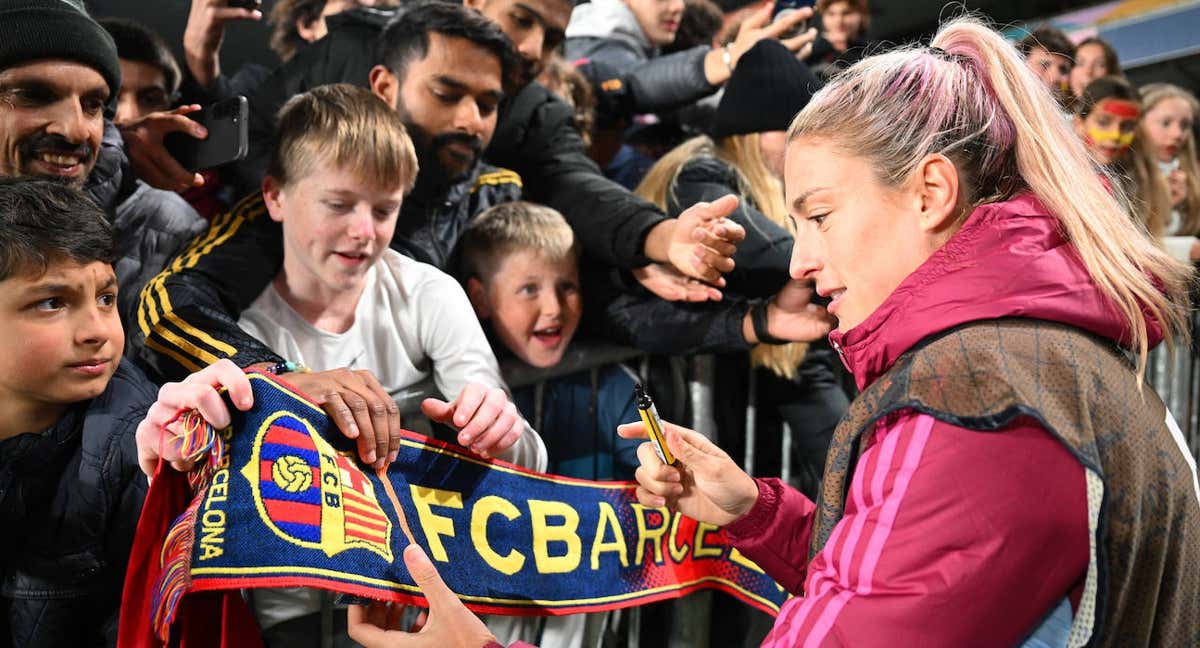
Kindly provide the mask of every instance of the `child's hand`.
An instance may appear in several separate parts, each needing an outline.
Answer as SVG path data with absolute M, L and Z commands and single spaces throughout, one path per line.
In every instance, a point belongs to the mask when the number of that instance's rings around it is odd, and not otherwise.
M 451 403 L 432 398 L 425 399 L 421 405 L 423 413 L 432 420 L 460 429 L 458 440 L 461 445 L 469 447 L 475 452 L 486 457 L 511 447 L 524 434 L 525 422 L 504 390 L 472 383 L 464 387 L 457 400 Z
M 170 436 L 178 434 L 176 418 L 181 411 L 196 410 L 213 428 L 224 428 L 231 423 L 231 415 L 219 392 L 221 388 L 227 389 L 231 400 L 240 411 L 248 410 L 253 404 L 253 396 L 249 381 L 244 372 L 229 359 L 222 359 L 179 382 L 165 384 L 160 388 L 157 400 L 149 409 L 146 416 L 137 428 L 136 437 L 140 467 L 147 476 L 153 475 L 160 457 L 178 471 L 191 470 L 191 463 L 180 456 L 176 445 Z

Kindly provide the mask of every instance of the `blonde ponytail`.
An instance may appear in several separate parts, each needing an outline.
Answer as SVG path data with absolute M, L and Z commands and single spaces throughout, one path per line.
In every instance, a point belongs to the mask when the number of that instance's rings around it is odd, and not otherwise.
M 968 195 L 966 214 L 977 205 L 1006 199 L 1030 189 L 1059 221 L 1091 277 L 1129 326 L 1124 343 L 1136 353 L 1139 382 L 1146 364 L 1152 321 L 1170 339 L 1186 340 L 1187 286 L 1192 268 L 1169 257 L 1130 214 L 1128 203 L 1119 187 L 1112 192 L 1101 182 L 1099 168 L 1094 164 L 1047 89 L 1030 72 L 1012 45 L 977 19 L 956 18 L 941 28 L 930 48 L 907 48 L 864 59 L 835 77 L 796 118 L 788 137 L 818 136 L 835 143 L 840 149 L 872 161 L 882 182 L 894 185 L 906 180 L 924 157 L 939 152 L 954 161 Z

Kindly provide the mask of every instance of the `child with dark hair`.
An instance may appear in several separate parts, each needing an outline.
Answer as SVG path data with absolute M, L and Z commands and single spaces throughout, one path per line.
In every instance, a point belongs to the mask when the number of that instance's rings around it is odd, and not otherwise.
M 1069 98 L 1069 78 L 1074 61 L 1075 47 L 1068 37 L 1059 29 L 1047 26 L 1043 26 L 1030 32 L 1018 44 L 1018 50 L 1024 58 L 1027 66 L 1051 93 L 1060 104 L 1065 104 Z
M 155 400 L 156 389 L 133 364 L 122 360 L 124 336 L 118 312 L 113 238 L 107 215 L 80 191 L 54 181 L 0 178 L 0 526 L 10 531 L 0 535 L 0 646 L 90 646 L 115 644 L 118 606 L 124 574 L 147 483 L 139 468 L 134 429 Z
M 136 21 L 114 18 L 106 18 L 97 21 L 112 37 L 116 45 L 121 71 L 121 84 L 118 94 L 117 109 L 114 122 L 125 123 L 154 112 L 171 108 L 181 81 L 180 68 L 169 48 L 159 35 Z

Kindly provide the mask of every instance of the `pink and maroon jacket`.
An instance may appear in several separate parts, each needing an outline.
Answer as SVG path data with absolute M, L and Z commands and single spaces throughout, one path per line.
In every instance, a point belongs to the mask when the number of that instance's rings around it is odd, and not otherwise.
M 1089 545 L 1084 470 L 1065 447 L 1031 419 L 1019 419 L 1002 434 L 979 434 L 913 412 L 883 419 L 854 470 L 844 516 L 822 551 L 807 562 L 814 504 L 777 480 L 759 480 L 759 499 L 751 512 L 726 529 L 736 545 L 796 596 L 785 605 L 765 646 L 1012 646 L 1056 624 L 1067 627 L 1088 567 Z M 1034 196 L 1025 195 L 975 209 L 959 232 L 899 286 L 865 322 L 849 331 L 832 333 L 831 339 L 861 389 L 877 379 L 906 351 L 925 338 L 967 322 L 1004 317 L 1022 317 L 1064 323 L 1119 342 L 1129 338 L 1121 317 L 1091 280 L 1076 253 L 1060 233 L 1058 224 Z M 1155 329 L 1150 343 L 1157 344 L 1162 334 Z

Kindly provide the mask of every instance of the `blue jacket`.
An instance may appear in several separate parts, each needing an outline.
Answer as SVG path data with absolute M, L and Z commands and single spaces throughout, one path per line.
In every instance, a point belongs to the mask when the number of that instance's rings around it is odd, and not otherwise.
M 636 454 L 640 441 L 620 438 L 615 432 L 618 425 L 640 420 L 633 397 L 636 380 L 632 373 L 621 365 L 613 364 L 595 370 L 595 381 L 593 385 L 593 371 L 585 370 L 535 385 L 514 390 L 513 400 L 522 414 L 541 435 L 546 445 L 549 456 L 548 472 L 570 477 L 604 480 L 632 480 L 634 472 L 639 463 Z M 542 391 L 542 407 L 539 415 L 536 401 L 539 387 Z

